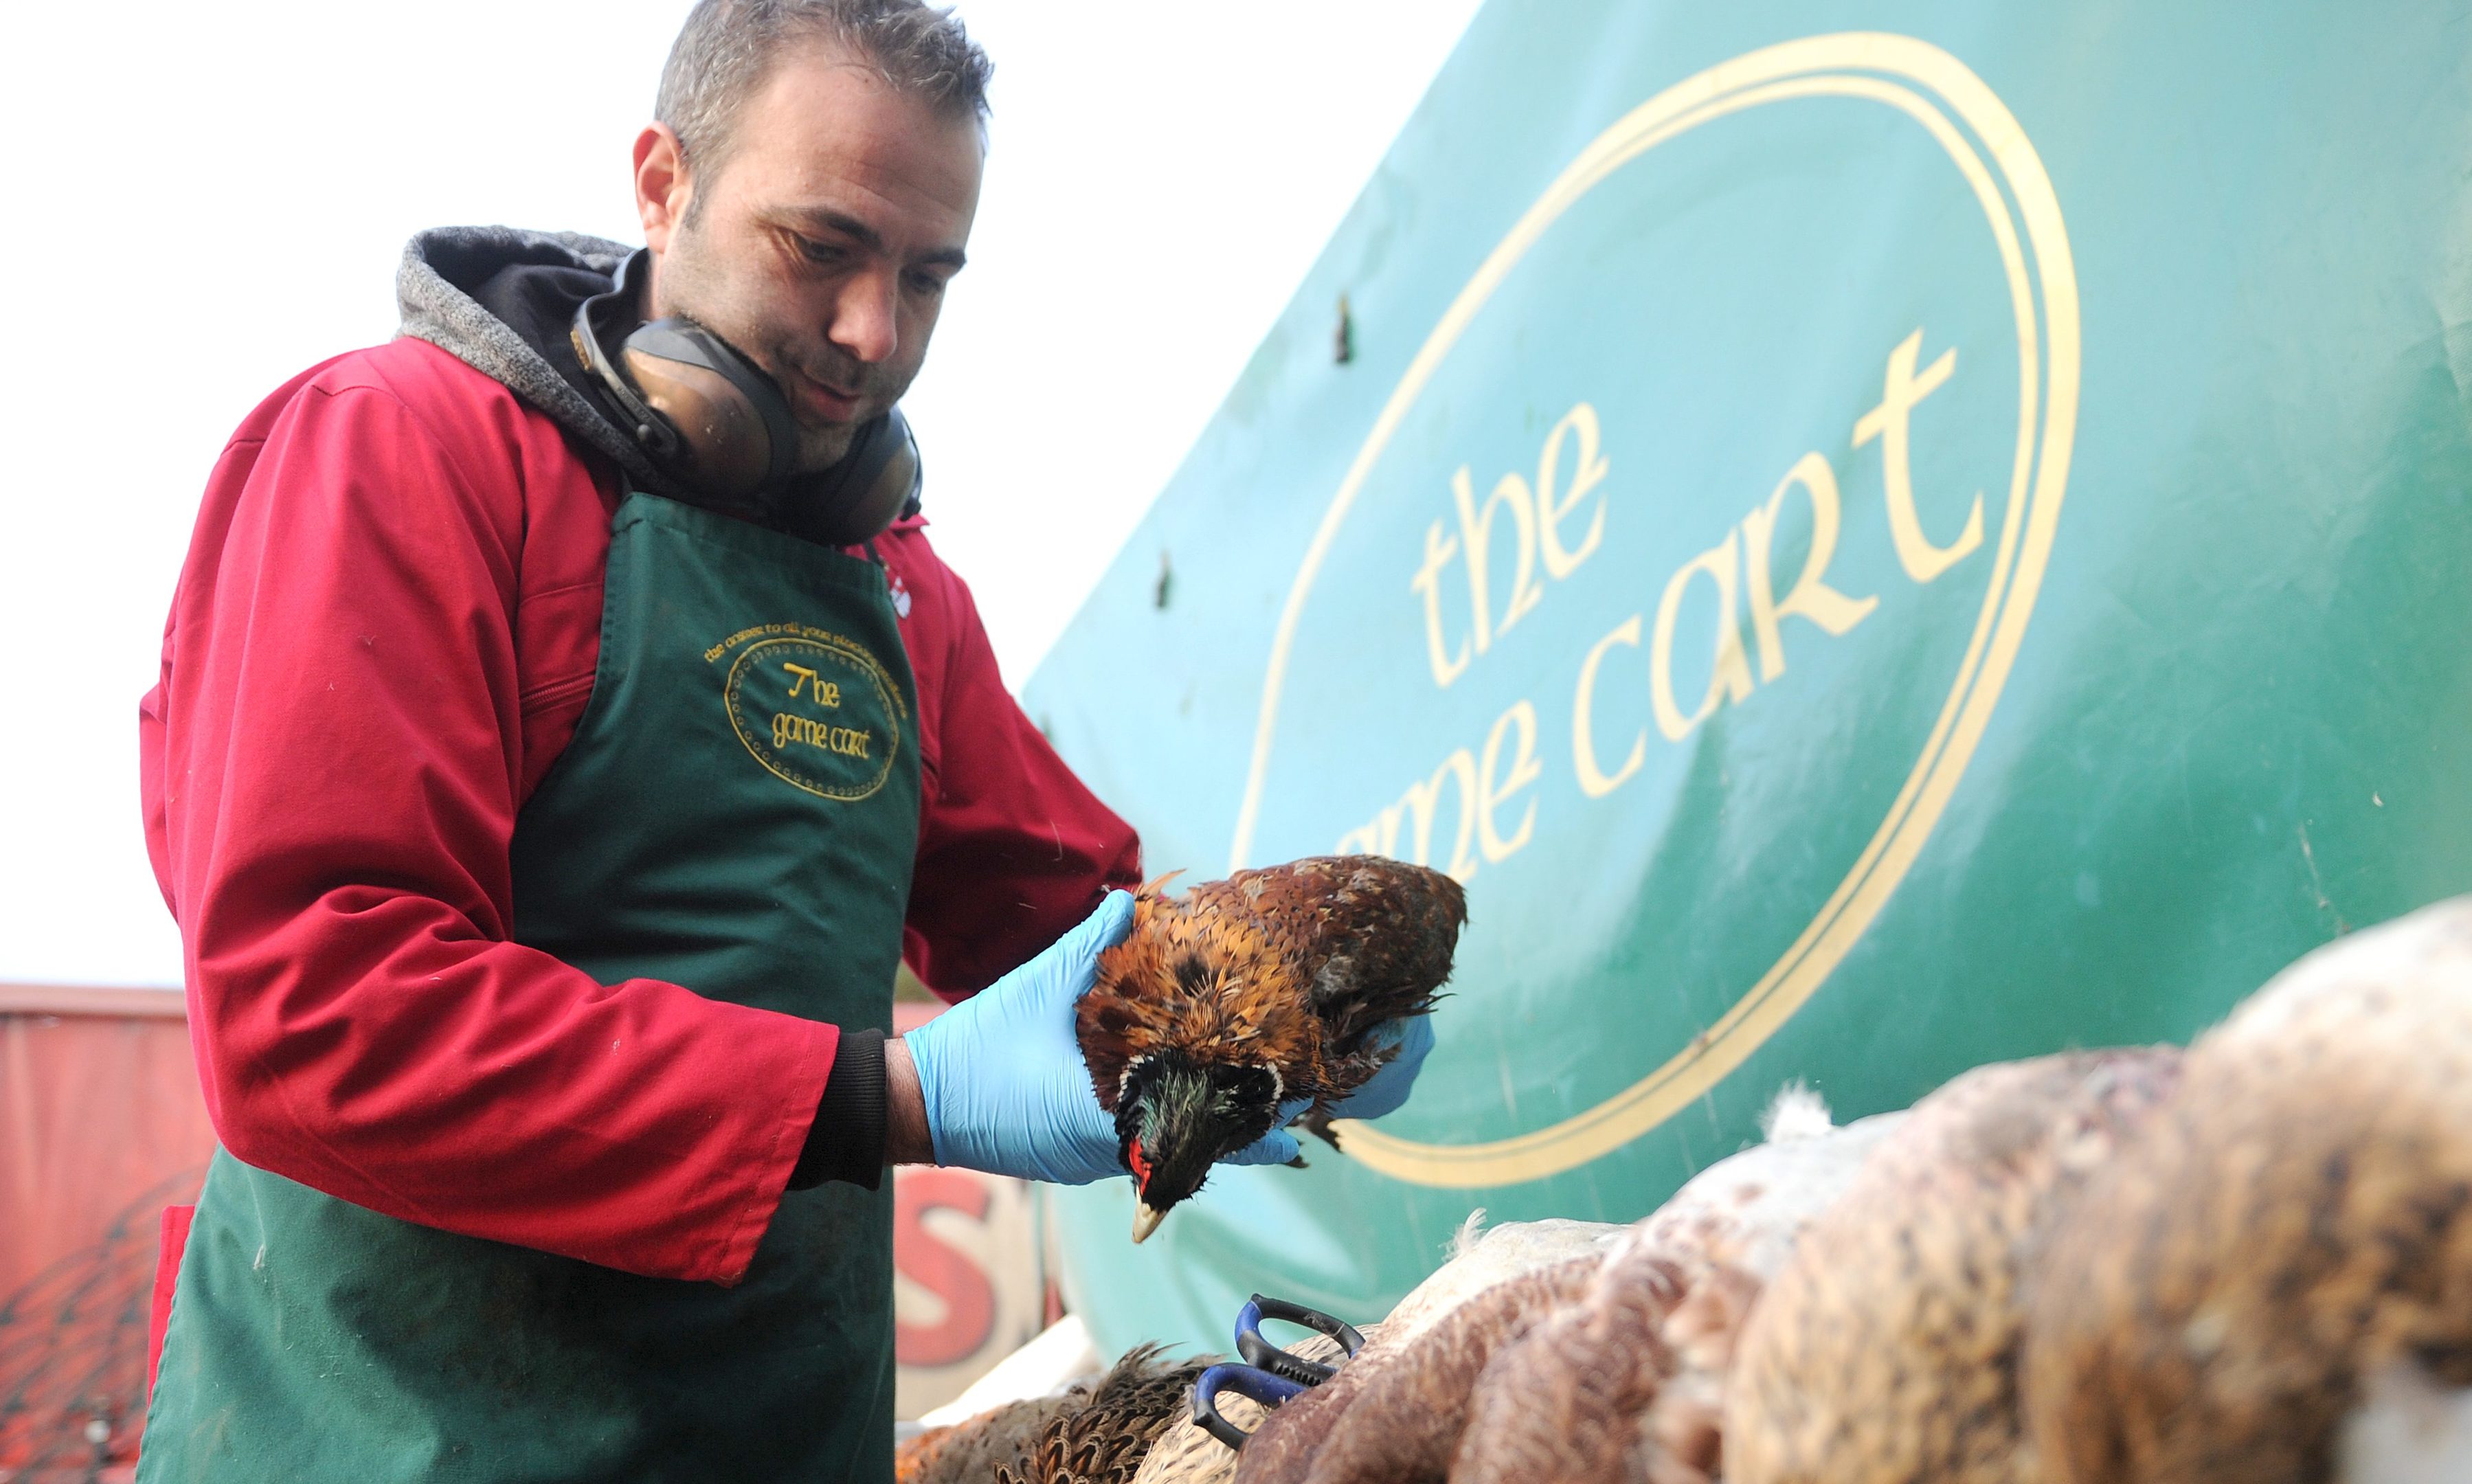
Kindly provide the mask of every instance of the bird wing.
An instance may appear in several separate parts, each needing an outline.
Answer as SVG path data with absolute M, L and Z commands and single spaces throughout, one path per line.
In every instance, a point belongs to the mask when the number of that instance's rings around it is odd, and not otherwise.
M 1381 1022 L 1431 1009 L 1435 993 L 1449 976 L 1458 937 L 1467 916 L 1463 887 L 1444 873 L 1379 856 L 1312 858 L 1262 873 L 1243 873 L 1232 884 L 1255 890 L 1256 908 L 1282 924 L 1298 946 L 1318 1012 L 1329 1023 L 1332 1044 L 1343 1048 Z
M 1464 889 L 1444 873 L 1381 856 L 1311 857 L 1282 866 L 1240 873 L 1218 886 L 1230 913 L 1241 907 L 1263 922 L 1265 935 L 1294 967 L 1320 1026 L 1320 1096 L 1310 1117 L 1326 1121 L 1334 1100 L 1364 1085 L 1394 1052 L 1371 1040 L 1377 1026 L 1429 1011 L 1450 972 L 1460 931 L 1467 919 Z

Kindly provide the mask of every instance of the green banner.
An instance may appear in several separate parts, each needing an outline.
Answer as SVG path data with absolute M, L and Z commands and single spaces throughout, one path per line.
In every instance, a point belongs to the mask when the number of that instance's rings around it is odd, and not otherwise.
M 1904 1105 L 1964 1066 L 2072 1045 L 2184 1039 L 2309 946 L 2472 885 L 2472 660 L 2463 581 L 2472 525 L 2472 7 L 2087 6 L 1496 3 L 1487 6 L 1218 416 L 1029 689 L 1031 709 L 1079 769 L 1145 832 L 1151 868 L 1199 874 L 1336 850 L 1375 850 L 1448 869 L 1467 882 L 1473 920 L 1414 1101 L 1300 1171 L 1227 1171 L 1136 1250 L 1122 1182 L 1058 1199 L 1069 1298 L 1111 1347 L 1157 1336 L 1215 1344 L 1254 1287 L 1368 1318 L 1426 1274 L 1466 1211 L 1631 1220 L 1747 1138 L 1768 1095 L 1799 1076 L 1849 1116 Z

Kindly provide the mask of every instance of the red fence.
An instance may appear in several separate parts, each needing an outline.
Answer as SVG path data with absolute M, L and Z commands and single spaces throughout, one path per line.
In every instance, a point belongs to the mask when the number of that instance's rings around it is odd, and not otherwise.
M 161 1208 L 193 1200 L 215 1140 L 197 1086 L 180 996 L 172 992 L 0 986 L 0 1484 L 53 1484 L 127 1478 L 142 1421 L 148 1321 Z M 1030 1196 L 1023 1185 L 958 1171 L 909 1168 L 896 1173 L 896 1346 L 903 1416 L 939 1404 L 1036 1330 L 1046 1307 Z M 906 1030 L 926 1017 L 922 1007 L 903 1005 L 896 1024 Z
M 160 1208 L 193 1199 L 214 1141 L 197 1085 L 178 994 L 165 992 L 0 987 L 0 1481 L 72 1480 L 132 1462 L 142 1410 L 149 1307 Z

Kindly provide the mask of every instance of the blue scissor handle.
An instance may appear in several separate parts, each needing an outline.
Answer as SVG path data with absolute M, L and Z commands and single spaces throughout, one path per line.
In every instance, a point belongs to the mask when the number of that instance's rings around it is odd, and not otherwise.
M 1192 1406 L 1194 1421 L 1229 1448 L 1241 1450 L 1249 1436 L 1220 1414 L 1216 1400 L 1222 1390 L 1248 1398 L 1267 1408 L 1275 1408 L 1311 1387 L 1255 1366 L 1239 1364 L 1219 1364 L 1205 1370 L 1197 1382 Z
M 1266 1340 L 1258 1331 L 1265 1318 L 1295 1324 L 1338 1340 L 1350 1359 L 1365 1346 L 1364 1337 L 1355 1328 L 1319 1310 L 1255 1293 L 1240 1311 L 1233 1335 L 1242 1359 L 1253 1366 L 1307 1386 L 1318 1385 L 1335 1376 L 1337 1367 L 1302 1358 Z

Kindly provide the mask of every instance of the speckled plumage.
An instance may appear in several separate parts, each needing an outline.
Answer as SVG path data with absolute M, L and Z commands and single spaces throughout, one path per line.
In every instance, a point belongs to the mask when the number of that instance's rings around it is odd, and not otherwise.
M 1071 1394 L 1019 1400 L 982 1413 L 957 1424 L 929 1429 L 902 1443 L 895 1451 L 894 1484 L 989 1484 L 997 1468 L 1021 1458 L 1050 1421 L 1081 1403 L 1079 1395 Z
M 2025 1378 L 2029 1418 L 2052 1484 L 2298 1484 L 2302 1481 L 2472 1477 L 2460 1418 L 2449 1419 L 2444 1398 L 2472 1386 L 2472 898 L 2459 898 L 2339 942 L 2298 962 L 2192 1047 L 2180 1090 L 2138 1144 L 2096 1179 L 2055 1238 L 2031 1322 Z
M 1153 1045 L 1174 1044 L 1203 1061 L 1268 1061 L 1280 1069 L 1287 1098 L 1316 1097 L 1321 1108 L 1363 1084 L 1380 1066 L 1367 1035 L 1385 1020 L 1431 1010 L 1435 992 L 1448 976 L 1459 931 L 1466 918 L 1464 892 L 1454 879 L 1426 868 L 1370 855 L 1308 858 L 1195 886 L 1177 898 L 1156 882 L 1137 894 L 1135 922 L 1127 940 L 1102 956 L 1097 982 L 1080 1005 L 1078 1030 L 1103 1109 L 1113 1112 L 1126 1063 Z
M 1382 1321 L 1382 1350 L 1401 1347 L 1485 1290 L 1515 1278 L 1582 1257 L 1604 1257 L 1628 1238 L 1632 1229 L 1624 1224 L 1555 1218 L 1484 1226 L 1482 1209 L 1472 1213 L 1451 1241 L 1448 1261 L 1414 1287 Z M 1377 1349 L 1368 1343 L 1367 1354 Z
M 1478 1211 L 1455 1239 L 1451 1258 L 1414 1289 L 1380 1323 L 1362 1328 L 1367 1344 L 1335 1377 L 1279 1409 L 1246 1450 L 1238 1484 L 1298 1484 L 1329 1436 L 1350 1421 L 1349 1410 L 1361 1393 L 1384 1391 L 1383 1376 L 1403 1363 L 1422 1364 L 1407 1356 L 1430 1331 L 1497 1289 L 1550 1270 L 1569 1267 L 1576 1284 L 1629 1233 L 1622 1225 L 1556 1219 L 1482 1228 Z M 1503 1330 L 1527 1322 L 1517 1305 L 1546 1304 L 1570 1285 L 1558 1281 L 1530 1283 L 1479 1321 L 1476 1340 L 1453 1342 L 1493 1344 Z M 1455 1418 L 1464 1414 L 1465 1398 L 1447 1399 L 1443 1411 Z M 1479 1371 L 1462 1368 L 1463 1383 L 1472 1387 Z M 1444 1446 L 1438 1455 L 1446 1464 L 1450 1449 Z
M 1842 1127 L 1828 1124 L 1822 1104 L 1818 1127 L 1777 1136 L 1715 1163 L 1693 1178 L 1665 1204 L 1633 1230 L 1662 1257 L 1689 1267 L 1707 1265 L 1731 1267 L 1766 1284 L 1784 1269 L 1804 1233 L 1850 1189 L 1866 1159 L 1911 1116 L 1905 1111 L 1877 1114 Z
M 1183 1410 L 1194 1383 L 1209 1361 L 1170 1362 L 1159 1359 L 1157 1346 L 1140 1346 L 1128 1352 L 1107 1374 L 1043 1424 L 1034 1443 L 1019 1456 L 993 1469 L 993 1484 L 1130 1484 L 1152 1448 Z
M 1707 1484 L 1721 1474 L 1723 1402 L 1737 1339 L 1764 1284 L 1786 1266 L 1803 1232 L 1849 1188 L 1865 1160 L 1907 1116 L 1887 1113 L 1838 1129 L 1815 1096 L 1788 1089 L 1768 1117 L 1771 1139 L 1702 1171 L 1652 1215 L 1630 1229 L 1581 1296 L 1555 1311 L 1488 1363 L 1468 1401 L 1469 1423 L 1451 1470 L 1451 1484 L 1521 1484 L 1532 1479 L 1579 1484 Z
M 1634 1239 L 1606 1258 L 1583 1292 L 1542 1317 L 1489 1360 L 1466 1402 L 1466 1424 L 1449 1471 L 1451 1484 L 1520 1484 L 1547 1478 L 1576 1484 L 1708 1484 L 1718 1466 L 1723 1377 L 1740 1318 L 1759 1290 L 1757 1281 L 1734 1269 L 1701 1267 L 1692 1271 L 1659 1254 L 1652 1244 Z
M 1132 1484 L 1229 1484 L 1237 1472 L 1239 1455 L 1195 1422 L 1187 1410 L 1159 1437 Z M 1269 1413 L 1249 1400 L 1224 1391 L 1217 1398 L 1221 1415 L 1240 1429 L 1253 1432 L 1265 1424 Z M 1337 1364 L 1346 1352 L 1336 1340 L 1314 1333 L 1288 1347 L 1293 1354 L 1323 1364 Z M 1361 1333 L 1368 1345 L 1381 1343 L 1385 1326 L 1375 1323 L 1361 1327 Z M 1289 1407 L 1307 1403 L 1313 1393 L 1288 1403 Z
M 2022 1448 L 2016 1376 L 2029 1277 L 2038 1248 L 2086 1179 L 2147 1121 L 2176 1082 L 2179 1052 L 2160 1047 L 2071 1054 L 1976 1068 L 1933 1093 L 1872 1153 L 1842 1198 L 1803 1235 L 1791 1259 L 1755 1306 L 1740 1340 L 1724 1409 L 1724 1473 L 1728 1484 L 2029 1484 L 2035 1477 Z
M 1521 1275 L 1483 1290 L 1399 1348 L 1366 1351 L 1315 1392 L 1287 1404 L 1264 1428 L 1240 1460 L 1237 1484 L 1439 1484 L 1467 1424 L 1466 1399 L 1491 1357 L 1558 1305 L 1583 1291 L 1603 1259 L 1591 1254 Z
M 1079 1003 L 1077 1032 L 1101 1107 L 1115 1114 L 1143 1066 L 1173 1059 L 1179 1075 L 1162 1080 L 1155 1096 L 1179 1100 L 1153 1121 L 1186 1143 L 1208 1139 L 1214 1148 L 1150 1148 L 1145 1159 L 1197 1183 L 1210 1161 L 1261 1137 L 1277 1103 L 1307 1102 L 1307 1120 L 1327 1119 L 1335 1102 L 1365 1084 L 1394 1052 L 1372 1034 L 1384 1022 L 1428 1012 L 1448 973 L 1466 911 L 1462 887 L 1442 873 L 1380 856 L 1317 857 L 1241 873 L 1170 898 L 1157 882 L 1137 894 L 1134 922 L 1126 941 L 1102 955 L 1095 986 Z M 1240 1098 L 1221 1077 L 1242 1068 L 1269 1068 Z M 1183 1183 L 1153 1200 L 1149 1177 L 1136 1167 L 1148 1202 L 1161 1209 L 1192 1192 Z

